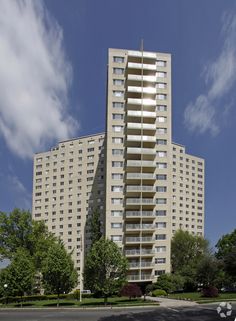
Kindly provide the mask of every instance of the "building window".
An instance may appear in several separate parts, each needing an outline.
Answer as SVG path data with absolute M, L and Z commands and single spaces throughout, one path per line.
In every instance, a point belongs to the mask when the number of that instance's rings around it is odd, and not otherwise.
M 112 128 L 113 132 L 122 132 L 123 130 L 123 126 L 113 125 Z
M 157 72 L 156 75 L 158 78 L 162 78 L 166 77 L 166 72 Z
M 117 205 L 123 204 L 121 203 L 123 202 L 122 198 L 112 198 L 111 201 L 112 199 L 112 204 Z
M 161 123 L 165 123 L 167 120 L 167 118 L 162 116 L 159 116 L 155 119 L 157 119 L 157 122 Z
M 124 74 L 124 68 L 113 68 L 113 74 L 120 75 Z
M 156 228 L 160 228 L 161 229 L 166 228 L 166 222 L 156 222 Z
M 168 84 L 160 82 L 158 83 L 157 83 L 156 87 L 159 89 L 164 89 L 168 86 L 166 85 Z
M 163 174 L 157 174 L 156 177 L 157 180 L 166 180 L 167 179 L 167 175 Z
M 165 151 L 157 151 L 157 156 L 161 158 L 166 157 L 167 156 L 167 152 Z
M 112 241 L 115 242 L 121 242 L 122 240 L 122 235 L 112 235 L 111 238 Z
M 163 135 L 161 134 L 166 134 L 167 132 L 167 128 L 157 128 L 157 133 Z
M 157 240 L 166 240 L 166 234 L 157 234 L 155 238 Z
M 166 192 L 167 191 L 167 187 L 165 186 L 156 186 L 156 192 Z
M 163 139 L 157 139 L 157 141 L 156 141 L 158 145 L 167 145 L 167 140 Z
M 159 253 L 166 252 L 166 246 L 156 246 L 156 252 Z
M 111 216 L 116 217 L 122 217 L 123 213 L 122 211 L 118 210 L 112 210 L 111 212 Z
M 163 112 L 167 111 L 167 106 L 165 105 L 157 105 L 156 110 L 156 111 Z
M 166 210 L 157 210 L 156 212 L 156 216 L 166 216 Z
M 157 66 L 160 67 L 166 67 L 166 61 L 161 60 L 157 60 L 156 63 Z
M 166 204 L 167 203 L 167 199 L 165 198 L 157 198 L 156 200 L 156 204 Z
M 112 114 L 112 119 L 115 120 L 123 120 L 124 117 L 123 114 Z
M 119 179 L 123 179 L 123 174 L 117 173 L 112 173 L 112 179 L 116 179 L 115 180 Z
M 167 272 L 164 270 L 156 270 L 155 272 L 155 276 L 159 276 L 164 274 Z
M 122 228 L 122 223 L 111 223 L 111 228 Z
M 122 144 L 123 142 L 123 138 L 117 137 L 113 137 L 112 139 L 112 143 L 118 144 Z
M 124 63 L 124 57 L 118 56 L 114 56 L 113 58 L 113 62 L 118 63 Z
M 111 191 L 114 192 L 122 192 L 123 190 L 123 186 L 111 186 Z
M 112 155 L 123 155 L 123 150 L 121 149 L 112 149 Z
M 163 163 L 157 162 L 159 163 L 156 163 L 157 168 L 159 169 L 163 169 L 167 168 L 167 163 Z
M 112 167 L 123 167 L 123 162 L 119 161 L 112 161 Z
M 113 85 L 117 86 L 121 86 L 124 85 L 124 80 L 120 79 L 113 79 Z
M 112 104 L 113 108 L 119 108 L 123 109 L 124 107 L 124 103 L 120 102 L 113 102 Z
M 166 263 L 166 258 L 155 258 L 155 264 L 162 264 Z
M 167 95 L 165 94 L 157 94 L 156 97 L 156 99 L 161 100 L 166 100 L 167 99 Z

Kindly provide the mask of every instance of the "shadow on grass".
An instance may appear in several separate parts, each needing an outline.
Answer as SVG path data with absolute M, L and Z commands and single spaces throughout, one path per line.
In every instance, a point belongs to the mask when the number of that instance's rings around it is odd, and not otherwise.
M 25 302 L 27 303 L 22 303 L 22 306 L 21 303 L 14 304 L 14 307 L 22 307 L 20 306 L 25 307 L 29 307 L 34 305 L 35 304 L 31 303 Z
M 73 302 L 59 302 L 59 305 L 60 307 L 65 306 L 73 306 L 76 304 Z M 53 303 L 48 303 L 41 305 L 44 307 L 57 307 L 57 302 L 51 302 Z

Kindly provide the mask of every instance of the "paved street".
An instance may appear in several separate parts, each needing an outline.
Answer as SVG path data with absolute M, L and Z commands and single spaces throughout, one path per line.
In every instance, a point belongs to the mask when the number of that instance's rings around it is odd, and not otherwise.
M 3 321 L 75 321 L 215 321 L 219 320 L 234 321 L 236 317 L 236 305 L 233 306 L 233 312 L 231 317 L 224 318 L 220 318 L 216 311 L 217 304 L 212 305 L 201 305 L 189 307 L 164 307 L 146 308 L 126 309 L 92 310 L 66 309 L 28 310 L 25 309 L 21 310 L 0 310 L 0 320 Z

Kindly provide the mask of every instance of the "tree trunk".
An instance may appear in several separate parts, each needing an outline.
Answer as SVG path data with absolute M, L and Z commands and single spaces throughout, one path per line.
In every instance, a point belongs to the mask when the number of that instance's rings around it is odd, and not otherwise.
M 59 306 L 59 292 L 57 295 L 57 309 Z
M 104 305 L 107 305 L 107 297 L 105 295 L 104 300 Z
M 22 296 L 21 294 L 21 309 L 23 305 L 22 304 L 22 299 L 23 301 Z

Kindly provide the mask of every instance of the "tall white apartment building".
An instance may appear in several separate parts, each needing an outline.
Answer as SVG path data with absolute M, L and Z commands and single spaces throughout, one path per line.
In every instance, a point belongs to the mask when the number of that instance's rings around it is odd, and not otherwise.
M 133 282 L 154 282 L 158 276 L 171 270 L 170 261 L 171 239 L 176 230 L 183 229 L 197 235 L 204 235 L 204 160 L 185 153 L 185 147 L 172 142 L 171 127 L 172 120 L 171 111 L 171 54 L 154 52 L 109 49 L 108 62 L 106 133 L 88 136 L 59 143 L 57 147 L 48 152 L 36 154 L 34 160 L 33 215 L 34 220 L 44 220 L 51 231 L 62 238 L 68 250 L 74 250 L 73 257 L 78 270 L 83 269 L 83 258 L 85 251 L 81 252 L 81 243 L 84 250 L 89 247 L 89 236 L 86 226 L 87 220 L 96 208 L 100 211 L 105 236 L 117 243 L 129 261 L 128 281 Z
M 106 236 L 119 244 L 129 261 L 128 281 L 141 282 L 154 281 L 161 273 L 170 272 L 170 249 L 172 235 L 177 229 L 181 228 L 203 236 L 204 224 L 204 160 L 186 154 L 183 146 L 172 143 L 171 126 L 171 54 L 153 52 L 109 49 L 108 74 L 107 111 L 106 131 L 107 135 L 106 146 L 106 200 L 105 226 Z

